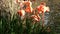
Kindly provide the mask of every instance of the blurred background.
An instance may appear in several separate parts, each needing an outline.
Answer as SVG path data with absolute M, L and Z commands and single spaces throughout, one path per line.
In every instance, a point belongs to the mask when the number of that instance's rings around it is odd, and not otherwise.
M 45 13 L 45 18 L 44 16 L 45 20 L 43 21 L 45 21 L 44 25 L 45 23 L 45 27 L 43 29 L 41 25 L 42 22 L 37 23 L 34 25 L 31 24 L 30 20 L 22 20 L 24 21 L 20 20 L 20 16 L 17 14 L 17 10 L 19 10 L 19 5 L 14 1 L 16 0 L 0 0 L 0 34 L 60 34 L 60 0 L 31 0 L 32 4 L 32 6 L 33 8 L 37 7 L 40 3 L 41 2 L 43 1 L 46 2 L 47 6 L 51 7 L 50 8 L 50 12 L 49 13 Z M 34 2 L 33 3 L 33 1 L 34 1 Z M 27 22 L 28 22 L 28 23 L 27 24 Z

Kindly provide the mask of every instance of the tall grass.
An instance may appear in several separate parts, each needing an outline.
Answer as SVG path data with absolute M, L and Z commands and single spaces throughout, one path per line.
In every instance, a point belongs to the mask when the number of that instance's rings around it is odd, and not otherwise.
M 6 14 L 3 13 L 4 14 L 4 16 L 3 15 L 1 16 L 1 20 L 0 20 L 0 32 L 1 34 L 47 34 L 47 33 L 50 34 L 50 32 L 47 32 L 47 26 L 46 26 L 44 28 L 41 25 L 42 22 L 36 22 L 34 25 L 32 19 L 29 18 L 25 18 L 24 20 L 21 20 L 20 16 L 17 13 L 13 15 L 12 20 L 11 20 L 11 15 L 9 13 L 5 12 Z M 9 14 L 9 15 L 8 14 Z M 10 16 L 9 15 L 10 15 Z

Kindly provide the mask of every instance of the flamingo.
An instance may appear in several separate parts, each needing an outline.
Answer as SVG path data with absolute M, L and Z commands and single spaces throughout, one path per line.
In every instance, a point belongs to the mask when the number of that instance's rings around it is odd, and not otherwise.
M 50 11 L 49 7 L 47 7 L 45 2 L 41 2 L 40 4 L 41 5 L 37 7 L 38 13 L 41 14 L 42 14 L 42 25 L 44 28 L 44 14 L 45 12 L 49 12 Z
M 30 6 L 33 4 L 29 1 L 25 1 L 26 9 L 24 10 L 28 13 L 32 13 L 33 8 Z
M 19 9 L 17 13 L 21 16 L 21 19 L 24 19 L 25 15 L 25 12 L 22 8 L 20 11 Z

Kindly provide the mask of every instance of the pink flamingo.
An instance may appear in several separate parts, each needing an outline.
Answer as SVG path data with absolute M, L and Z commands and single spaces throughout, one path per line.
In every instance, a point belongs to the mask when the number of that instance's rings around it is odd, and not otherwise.
M 44 14 L 45 12 L 49 12 L 50 11 L 49 7 L 47 7 L 45 2 L 41 2 L 40 4 L 41 5 L 37 7 L 38 13 L 41 14 L 42 14 L 42 27 L 44 27 Z

